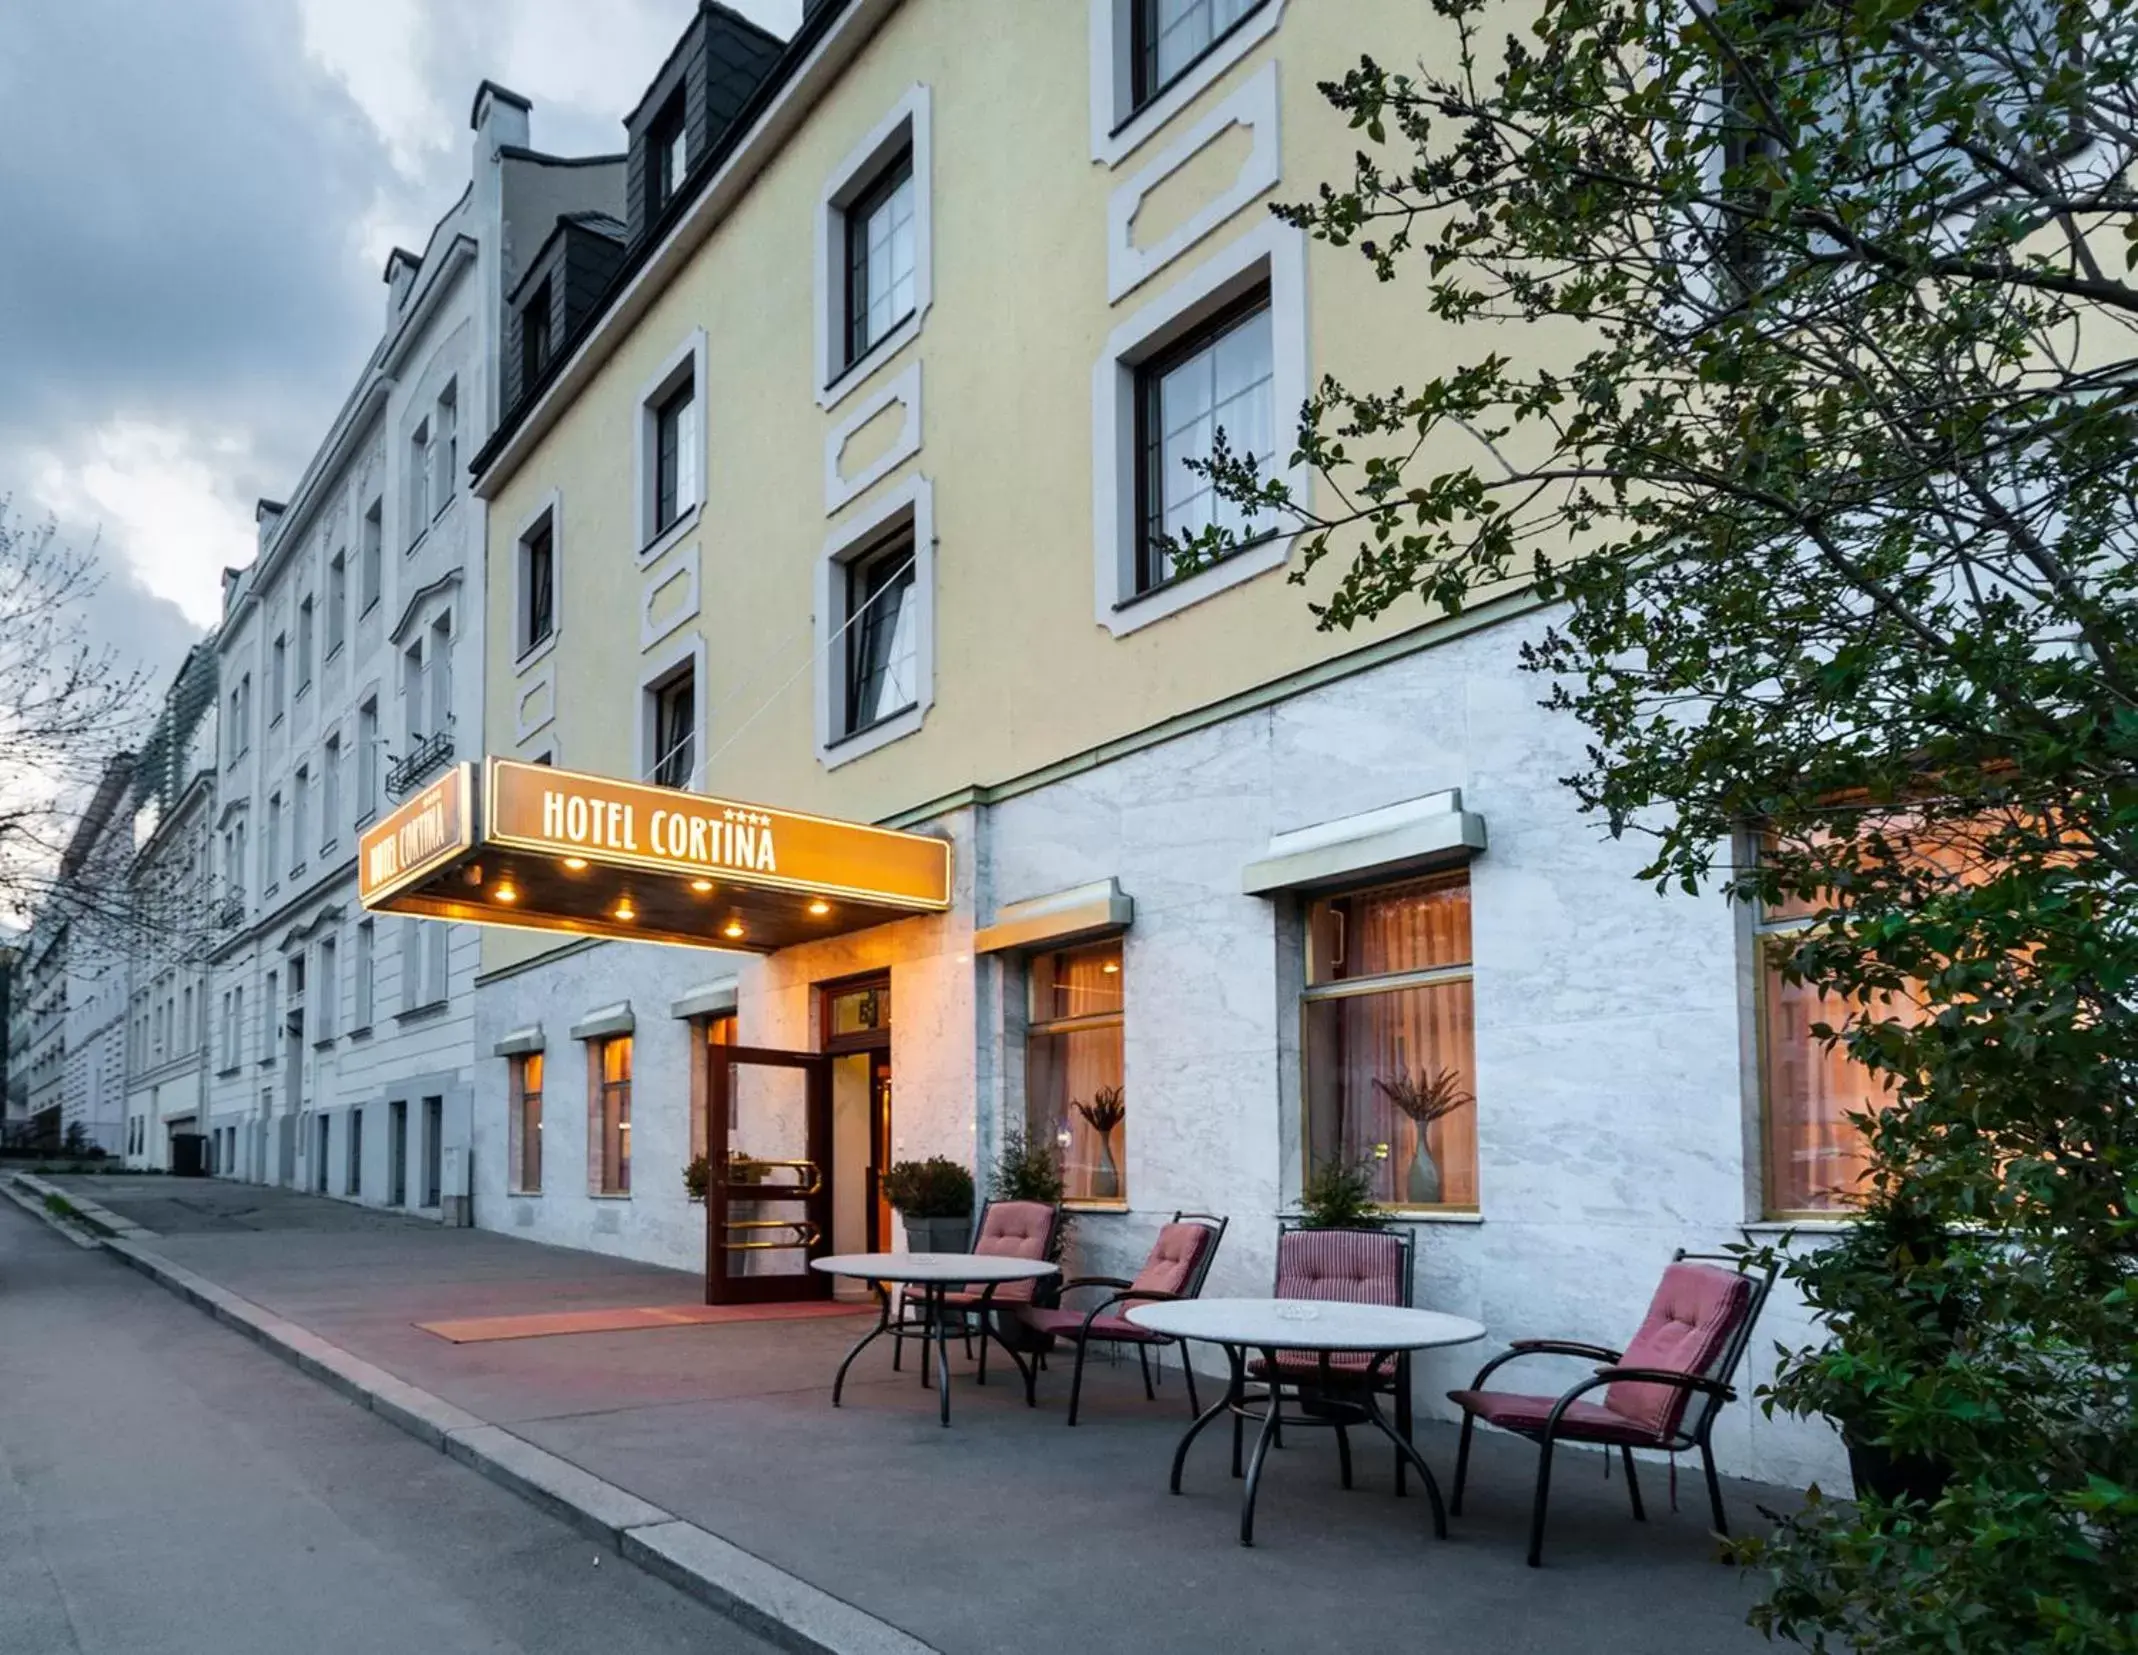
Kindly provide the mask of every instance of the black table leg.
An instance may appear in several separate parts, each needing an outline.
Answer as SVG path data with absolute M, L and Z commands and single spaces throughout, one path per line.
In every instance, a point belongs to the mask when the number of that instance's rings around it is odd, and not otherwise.
M 1256 1498 L 1260 1479 L 1268 1452 L 1280 1429 L 1282 1385 L 1276 1349 L 1268 1348 L 1262 1351 L 1270 1378 L 1267 1390 L 1267 1404 L 1260 1432 L 1247 1468 L 1240 1524 L 1240 1545 L 1252 1546 Z
M 845 1377 L 854 1361 L 864 1349 L 889 1330 L 891 1297 L 887 1289 L 882 1293 L 878 1323 L 853 1346 L 840 1365 L 835 1378 L 832 1401 L 835 1407 L 840 1406 Z
M 1224 1346 L 1230 1369 L 1226 1391 L 1211 1407 L 1200 1414 L 1190 1425 L 1177 1446 L 1170 1473 L 1170 1491 L 1177 1495 L 1181 1493 L 1181 1482 L 1188 1450 L 1200 1432 L 1222 1414 L 1239 1406 L 1244 1399 L 1244 1358 L 1241 1351 L 1231 1346 Z
M 1373 1388 L 1381 1364 L 1392 1353 L 1382 1353 L 1370 1364 L 1367 1383 L 1359 1405 L 1366 1419 L 1395 1445 L 1399 1455 L 1418 1471 L 1427 1493 L 1436 1537 L 1444 1540 L 1447 1536 L 1446 1513 L 1436 1479 L 1422 1456 L 1390 1423 L 1378 1405 Z
M 976 1312 L 980 1321 L 982 1344 L 981 1372 L 984 1376 L 985 1354 L 985 1343 L 990 1337 L 1010 1357 L 1024 1381 L 1028 1407 L 1036 1407 L 1036 1366 L 1029 1366 L 1022 1357 L 1002 1336 L 995 1323 L 993 1306 L 991 1301 L 994 1288 L 991 1284 L 985 1290 Z
M 928 1289 L 928 1303 L 934 1319 L 938 1381 L 940 1402 L 940 1422 L 946 1429 L 950 1421 L 950 1390 L 947 1341 L 947 1310 L 944 1286 L 931 1283 Z

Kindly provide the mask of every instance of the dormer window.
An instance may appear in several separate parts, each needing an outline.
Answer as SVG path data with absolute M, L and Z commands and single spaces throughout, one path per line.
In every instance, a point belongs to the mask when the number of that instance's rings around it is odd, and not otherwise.
M 688 157 L 687 129 L 683 94 L 680 88 L 664 107 L 648 132 L 648 221 L 655 219 L 675 197 L 687 173 Z
M 550 278 L 545 277 L 536 287 L 522 312 L 521 323 L 521 390 L 523 394 L 535 385 L 548 364 L 552 348 L 552 290 Z

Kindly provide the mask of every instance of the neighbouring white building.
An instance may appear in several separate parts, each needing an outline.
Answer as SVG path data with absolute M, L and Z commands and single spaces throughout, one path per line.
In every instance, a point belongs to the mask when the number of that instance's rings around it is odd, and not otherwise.
M 63 1145 L 120 1154 L 125 1146 L 126 1018 L 133 932 L 124 896 L 125 874 L 131 851 L 132 811 L 123 808 L 133 779 L 135 756 L 126 752 L 110 759 L 61 859 L 57 904 L 68 917 L 60 1016 L 60 1132 Z
M 224 932 L 212 949 L 205 1006 L 211 1066 L 203 1124 L 218 1173 L 463 1220 L 477 943 L 471 932 L 366 916 L 356 903 L 355 840 L 365 823 L 441 769 L 480 751 L 484 505 L 465 488 L 465 462 L 494 425 L 499 398 L 501 297 L 562 212 L 607 210 L 622 200 L 622 159 L 563 160 L 529 150 L 529 102 L 486 81 L 473 100 L 471 181 L 417 254 L 396 249 L 386 262 L 386 321 L 379 343 L 288 502 L 261 502 L 255 563 L 226 577 L 224 615 L 216 634 L 220 745 L 213 829 Z
M 213 855 L 216 773 L 217 656 L 205 642 L 189 652 L 137 757 L 133 777 L 131 823 L 134 849 L 128 880 L 136 923 L 131 947 L 126 1037 L 124 1154 L 130 1166 L 164 1170 L 172 1165 L 171 1138 L 201 1130 L 206 1105 L 208 1005 L 206 952 L 214 937 L 218 893 Z

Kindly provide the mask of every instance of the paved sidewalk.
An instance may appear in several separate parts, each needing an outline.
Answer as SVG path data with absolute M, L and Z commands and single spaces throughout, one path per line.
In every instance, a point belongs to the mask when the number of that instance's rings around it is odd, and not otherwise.
M 1567 1456 L 1560 1469 L 1543 1571 L 1522 1565 L 1532 1450 L 1506 1438 L 1480 1437 L 1468 1503 L 1445 1544 L 1431 1541 L 1422 1500 L 1395 1501 L 1386 1455 L 1362 1451 L 1356 1491 L 1341 1492 L 1327 1434 L 1302 1432 L 1266 1473 L 1254 1549 L 1236 1545 L 1237 1487 L 1226 1475 L 1224 1433 L 1215 1427 L 1196 1445 L 1182 1498 L 1167 1494 L 1165 1472 L 1188 1410 L 1172 1364 L 1157 1405 L 1145 1402 L 1133 1362 L 1089 1376 L 1083 1425 L 1064 1428 L 1065 1371 L 1043 1376 L 1036 1412 L 1007 1383 L 978 1388 L 959 1360 L 950 1431 L 936 1426 L 934 1396 L 873 1348 L 849 1378 L 846 1408 L 829 1407 L 831 1373 L 863 1324 L 847 1320 L 741 1323 L 453 1345 L 412 1325 L 441 1318 L 692 1300 L 701 1290 L 695 1277 L 481 1232 L 394 1220 L 333 1227 L 319 1211 L 293 1211 L 286 1227 L 260 1214 L 337 1205 L 275 1192 L 245 1191 L 259 1229 L 171 1225 L 168 1180 L 159 1183 L 165 1226 L 145 1247 L 476 1417 L 681 1518 L 950 1655 L 997 1650 L 1037 1639 L 1070 1647 L 1284 1652 L 1387 1640 L 1487 1655 L 1580 1648 L 1588 1655 L 1764 1649 L 1743 1621 L 1757 1585 L 1715 1561 L 1695 1468 L 1672 1514 L 1662 1465 L 1645 1470 L 1650 1522 L 1636 1526 L 1597 1457 Z M 1757 1507 L 1794 1504 L 1788 1492 L 1734 1482 L 1725 1487 L 1734 1521 L 1756 1524 Z M 1454 1431 L 1438 1424 L 1422 1428 L 1419 1446 L 1446 1484 L 1452 1474 Z M 92 1198 L 130 1217 L 129 1180 L 97 1179 Z

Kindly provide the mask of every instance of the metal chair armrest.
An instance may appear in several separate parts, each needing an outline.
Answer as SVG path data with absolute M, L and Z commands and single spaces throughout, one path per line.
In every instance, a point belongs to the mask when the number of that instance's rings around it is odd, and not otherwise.
M 1735 1390 L 1725 1382 L 1703 1376 L 1668 1370 L 1614 1366 L 1601 1367 L 1592 1379 L 1579 1388 L 1583 1390 L 1621 1381 L 1663 1384 L 1714 1396 L 1725 1402 L 1735 1399 Z
M 1546 1354 L 1578 1357 L 1591 1360 L 1616 1362 L 1622 1353 L 1602 1347 L 1567 1341 L 1545 1340 L 1524 1340 L 1512 1342 L 1509 1349 L 1487 1362 L 1479 1371 L 1468 1388 L 1474 1390 L 1482 1389 L 1487 1378 L 1499 1368 L 1518 1358 Z
M 1065 1292 L 1088 1286 L 1103 1286 L 1119 1289 L 1127 1289 L 1132 1285 L 1128 1279 L 1103 1276 L 1083 1276 L 1059 1282 L 1057 1292 Z

